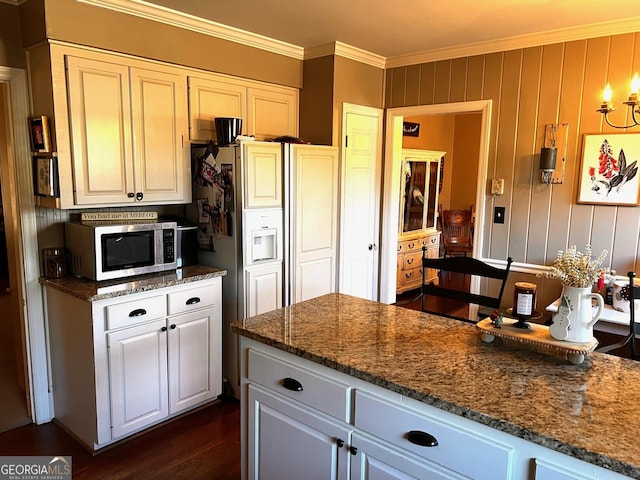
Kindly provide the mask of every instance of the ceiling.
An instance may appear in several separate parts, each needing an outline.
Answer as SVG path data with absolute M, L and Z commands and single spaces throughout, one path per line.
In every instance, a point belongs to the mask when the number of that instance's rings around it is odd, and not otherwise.
M 504 51 L 504 42 L 514 41 L 534 34 L 539 38 L 543 32 L 552 44 L 551 38 L 569 34 L 568 38 L 554 38 L 558 41 L 619 33 L 618 23 L 624 22 L 626 31 L 640 31 L 640 0 L 438 0 L 407 0 L 400 2 L 389 0 L 295 0 L 285 1 L 243 0 L 233 3 L 226 0 L 129 0 L 133 3 L 158 6 L 188 14 L 194 17 L 233 27 L 307 49 L 337 41 L 389 59 L 427 52 L 483 45 L 490 51 L 490 43 L 499 40 Z M 546 42 L 537 41 L 534 45 L 540 45 Z M 590 32 L 585 35 L 585 25 Z

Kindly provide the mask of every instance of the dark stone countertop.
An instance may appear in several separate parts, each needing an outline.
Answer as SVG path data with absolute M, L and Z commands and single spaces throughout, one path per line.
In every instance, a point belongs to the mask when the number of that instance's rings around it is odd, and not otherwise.
M 200 265 L 192 265 L 181 269 L 152 274 L 98 282 L 80 277 L 70 275 L 56 279 L 51 279 L 44 277 L 39 277 L 39 282 L 45 286 L 54 288 L 81 299 L 90 302 L 127 295 L 190 282 L 226 275 L 226 270 Z
M 490 344 L 483 343 L 474 325 L 446 318 L 339 294 L 330 294 L 232 324 L 232 330 L 239 334 L 407 396 L 579 459 L 634 478 L 640 478 L 640 362 L 600 353 L 589 354 L 583 364 L 573 365 L 563 358 L 499 339 Z

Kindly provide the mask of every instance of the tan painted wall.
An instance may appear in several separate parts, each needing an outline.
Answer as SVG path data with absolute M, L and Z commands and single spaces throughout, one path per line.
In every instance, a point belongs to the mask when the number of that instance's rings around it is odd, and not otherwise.
M 25 55 L 21 45 L 19 8 L 15 6 L 0 2 L 0 65 L 5 66 L 24 69 L 26 65 Z
M 342 103 L 347 103 L 376 108 L 383 108 L 384 76 L 384 70 L 353 60 L 342 57 L 336 55 L 334 65 L 335 70 L 334 77 L 334 98 L 333 103 L 334 113 L 332 134 L 334 145 L 339 145 L 339 136 L 341 131 L 342 109 Z
M 326 145 L 332 145 L 333 105 L 334 55 L 304 60 L 303 75 L 303 86 L 299 98 L 299 127 L 300 137 L 315 144 Z
M 476 201 L 481 127 L 482 115 L 476 112 L 475 114 L 455 115 L 455 133 L 453 145 L 454 159 L 453 165 L 450 209 L 469 209 Z
M 46 38 L 104 49 L 225 74 L 299 88 L 302 83 L 302 61 L 300 60 L 149 20 L 80 3 L 74 0 L 30 0 L 21 6 L 23 14 L 23 42 L 26 47 Z M 43 1 L 46 19 L 46 33 L 42 31 L 43 27 L 41 18 Z
M 577 182 L 582 134 L 598 132 L 614 132 L 594 109 L 599 107 L 602 89 L 607 80 L 620 93 L 613 99 L 618 109 L 612 116 L 615 122 L 622 123 L 628 114 L 626 106 L 621 105 L 632 72 L 640 70 L 640 32 L 529 48 L 388 69 L 386 79 L 385 107 L 392 107 L 486 99 L 493 101 L 487 178 L 498 177 L 505 179 L 505 195 L 486 200 L 486 211 L 483 255 L 501 260 L 510 255 L 517 261 L 535 264 L 551 264 L 557 252 L 573 244 L 581 248 L 589 242 L 597 255 L 603 249 L 608 250 L 607 264 L 622 273 L 640 268 L 640 210 L 636 207 L 598 206 L 576 203 Z M 544 125 L 550 123 L 569 123 L 569 136 L 564 184 L 548 186 L 539 183 L 538 161 L 543 139 Z M 493 206 L 505 206 L 506 222 L 502 225 L 492 224 Z M 542 302 L 559 292 L 559 285 L 555 281 L 542 297 Z M 551 283 L 534 278 L 538 285 Z

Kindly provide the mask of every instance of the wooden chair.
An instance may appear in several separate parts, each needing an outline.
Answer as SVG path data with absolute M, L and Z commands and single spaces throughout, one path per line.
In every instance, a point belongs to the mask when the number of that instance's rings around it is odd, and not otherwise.
M 506 268 L 497 268 L 471 257 L 457 257 L 427 258 L 427 249 L 423 247 L 422 265 L 421 310 L 427 312 L 425 308 L 425 296 L 429 295 L 487 307 L 492 310 L 499 309 L 513 258 L 508 257 Z M 452 289 L 430 283 L 425 285 L 426 270 L 430 268 L 439 270 L 440 278 L 443 278 L 442 272 L 456 273 L 466 275 L 473 275 L 485 278 L 500 280 L 499 293 L 495 296 L 475 294 L 466 291 Z M 477 322 L 445 314 L 437 313 L 440 315 L 475 323 Z
M 635 272 L 628 272 L 629 286 L 629 315 L 630 319 L 629 328 L 629 334 L 622 340 L 613 344 L 601 347 L 596 350 L 597 352 L 606 353 L 622 348 L 630 342 L 630 346 L 631 358 L 636 360 L 640 359 L 640 354 L 637 349 L 636 339 L 636 335 L 640 333 L 640 325 L 635 322 L 635 305 L 634 300 L 640 299 L 640 287 L 634 285 Z
M 462 254 L 466 257 L 468 253 L 471 254 L 473 250 L 473 235 L 472 222 L 473 210 L 468 210 L 456 209 L 444 210 L 440 209 L 439 215 L 442 229 L 442 236 L 444 248 L 444 257 Z

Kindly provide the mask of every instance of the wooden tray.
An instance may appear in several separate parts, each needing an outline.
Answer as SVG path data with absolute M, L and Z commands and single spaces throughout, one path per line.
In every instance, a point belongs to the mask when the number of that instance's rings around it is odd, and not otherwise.
M 594 337 L 590 342 L 582 343 L 576 343 L 557 340 L 551 337 L 548 326 L 530 323 L 530 329 L 523 329 L 512 327 L 518 320 L 504 317 L 501 328 L 495 328 L 491 322 L 491 318 L 486 318 L 476 324 L 476 329 L 480 332 L 481 340 L 486 343 L 490 343 L 497 337 L 512 341 L 535 346 L 552 354 L 563 356 L 572 364 L 581 364 L 584 360 L 586 355 L 594 351 L 599 342 Z

